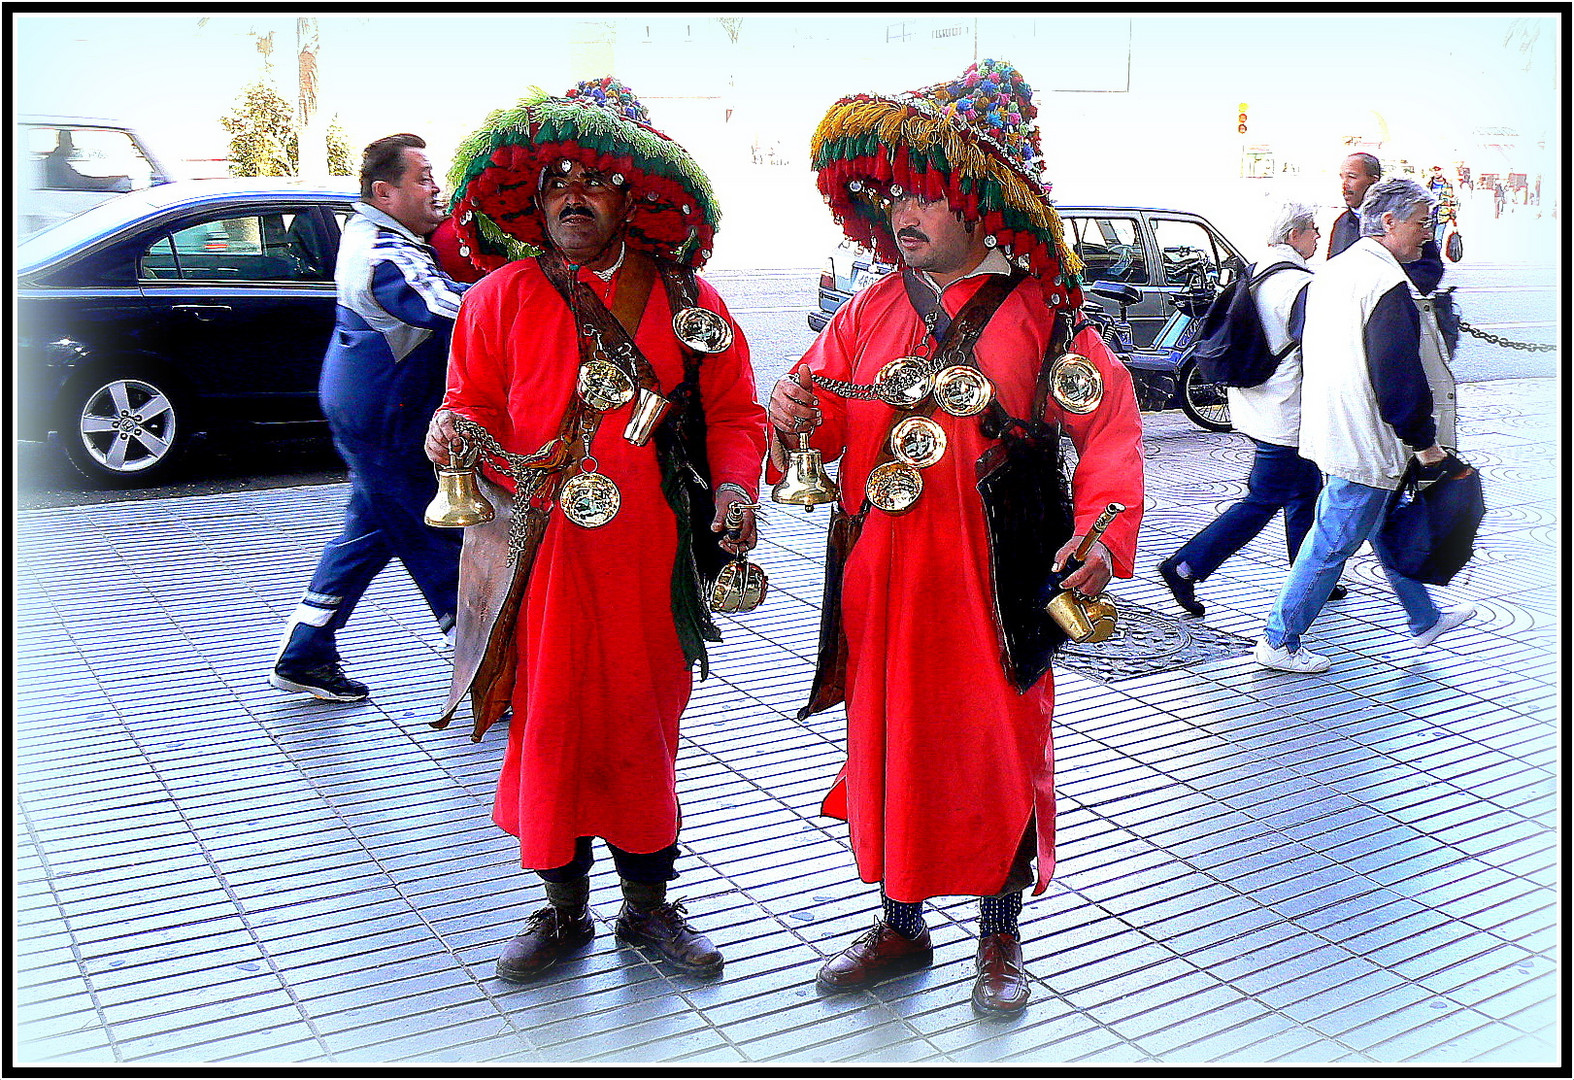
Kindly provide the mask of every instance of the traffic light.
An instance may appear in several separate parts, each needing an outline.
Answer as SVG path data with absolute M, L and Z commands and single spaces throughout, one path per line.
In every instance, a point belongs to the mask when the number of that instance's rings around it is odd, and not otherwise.
M 1238 104 L 1237 130 L 1239 134 L 1246 134 L 1248 130 L 1248 104 L 1243 102 Z

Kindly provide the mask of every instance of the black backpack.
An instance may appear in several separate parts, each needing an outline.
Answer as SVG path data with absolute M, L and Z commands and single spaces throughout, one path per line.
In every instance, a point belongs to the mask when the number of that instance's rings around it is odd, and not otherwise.
M 1272 376 L 1280 363 L 1299 343 L 1292 340 L 1278 353 L 1270 352 L 1252 290 L 1268 277 L 1284 269 L 1301 269 L 1293 262 L 1281 261 L 1254 275 L 1255 266 L 1250 266 L 1222 291 L 1209 307 L 1192 354 L 1203 377 L 1218 385 L 1240 388 L 1258 386 Z

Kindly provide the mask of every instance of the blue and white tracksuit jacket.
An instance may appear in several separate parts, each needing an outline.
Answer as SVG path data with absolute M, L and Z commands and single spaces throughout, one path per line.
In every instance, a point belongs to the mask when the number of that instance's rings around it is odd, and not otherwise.
M 338 300 L 335 329 L 324 360 L 319 389 L 321 407 L 330 424 L 336 446 L 350 470 L 351 492 L 342 533 L 325 547 L 310 586 L 291 619 L 278 662 L 296 670 L 338 660 L 334 637 L 377 572 L 395 555 L 404 563 L 444 630 L 451 628 L 456 606 L 460 531 L 433 529 L 422 522 L 424 510 L 436 489 L 433 471 L 422 447 L 427 426 L 443 395 L 452 329 L 466 285 L 450 279 L 438 268 L 431 248 L 393 217 L 359 201 L 342 234 L 336 270 Z

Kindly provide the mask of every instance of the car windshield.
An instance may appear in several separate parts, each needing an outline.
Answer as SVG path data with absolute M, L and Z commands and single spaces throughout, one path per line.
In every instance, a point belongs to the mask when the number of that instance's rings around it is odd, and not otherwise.
M 45 229 L 22 241 L 17 248 L 17 263 L 19 270 L 23 272 L 76 249 L 99 237 L 115 230 L 122 225 L 147 215 L 164 203 L 156 194 L 159 188 L 120 196 L 86 210 Z

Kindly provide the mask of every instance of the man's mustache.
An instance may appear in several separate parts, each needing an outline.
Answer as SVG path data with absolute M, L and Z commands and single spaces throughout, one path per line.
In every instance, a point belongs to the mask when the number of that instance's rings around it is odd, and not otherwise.
M 913 227 L 905 227 L 897 232 L 897 238 L 911 238 L 921 242 L 929 242 L 930 238 L 920 230 Z
M 559 217 L 560 221 L 568 221 L 571 216 L 576 217 L 582 217 L 589 220 L 594 220 L 594 213 L 586 207 L 571 206 L 565 208 L 560 212 Z

